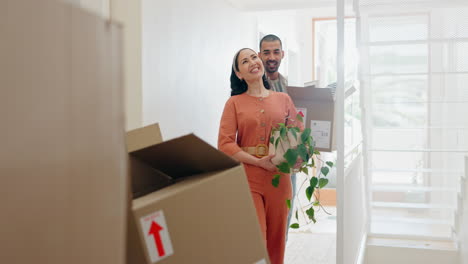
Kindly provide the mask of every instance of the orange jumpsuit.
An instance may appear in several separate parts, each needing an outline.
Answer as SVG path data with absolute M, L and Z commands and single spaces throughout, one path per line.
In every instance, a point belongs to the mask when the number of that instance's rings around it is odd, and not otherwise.
M 286 116 L 296 119 L 296 109 L 290 97 L 284 93 L 270 91 L 270 95 L 264 98 L 251 96 L 245 93 L 231 97 L 226 103 L 220 124 L 218 143 L 218 149 L 231 156 L 241 151 L 241 147 L 253 147 L 260 143 L 268 146 L 271 128 L 279 123 L 284 123 Z M 273 175 L 278 172 L 270 172 L 254 165 L 244 164 L 245 169 L 260 225 L 270 258 L 271 264 L 282 264 L 284 259 L 286 230 L 288 210 L 286 200 L 291 198 L 292 194 L 290 176 L 284 173 L 277 188 L 272 185 Z

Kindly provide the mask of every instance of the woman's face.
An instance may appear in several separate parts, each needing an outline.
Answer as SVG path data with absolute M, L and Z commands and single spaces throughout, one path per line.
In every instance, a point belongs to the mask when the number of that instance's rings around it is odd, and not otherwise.
M 237 57 L 238 67 L 239 71 L 235 73 L 239 79 L 247 81 L 255 81 L 262 78 L 264 74 L 264 67 L 262 62 L 258 55 L 255 51 L 248 49 L 243 49 L 239 54 L 238 59 Z

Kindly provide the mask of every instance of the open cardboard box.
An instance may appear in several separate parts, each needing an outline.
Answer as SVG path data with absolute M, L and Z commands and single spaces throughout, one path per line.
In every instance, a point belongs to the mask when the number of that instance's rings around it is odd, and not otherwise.
M 261 233 L 244 169 L 240 164 L 192 134 L 164 142 L 157 124 L 127 132 L 127 147 L 129 155 L 132 192 L 132 199 L 130 208 L 127 245 L 127 263 L 132 264 L 152 263 L 191 264 L 227 263 L 238 264 L 269 264 L 268 255 Z
M 287 89 L 288 93 L 292 99 L 297 109 L 301 111 L 305 115 L 304 122 L 306 128 L 311 128 L 313 137 L 316 142 L 316 149 L 320 151 L 330 152 L 336 149 L 334 133 L 334 99 L 330 88 L 300 87 L 288 86 Z

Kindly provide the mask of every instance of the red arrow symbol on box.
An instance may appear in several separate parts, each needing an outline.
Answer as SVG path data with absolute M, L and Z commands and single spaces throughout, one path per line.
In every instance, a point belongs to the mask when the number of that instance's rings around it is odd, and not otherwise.
M 165 251 L 163 245 L 160 234 L 160 231 L 164 229 L 154 221 L 153 221 L 150 228 L 148 235 L 153 235 L 158 252 L 159 257 L 161 257 L 165 255 Z

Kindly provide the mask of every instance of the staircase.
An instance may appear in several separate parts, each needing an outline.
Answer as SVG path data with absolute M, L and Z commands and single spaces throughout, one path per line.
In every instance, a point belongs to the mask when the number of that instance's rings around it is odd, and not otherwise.
M 428 264 L 438 264 L 442 263 L 447 264 L 459 264 L 458 249 L 454 243 L 450 241 L 444 241 L 401 239 L 391 238 L 369 237 L 367 243 L 366 264 L 392 264 L 396 263 L 403 264 L 417 264 L 421 263 Z
M 460 246 L 458 237 L 461 233 L 463 220 L 467 217 L 464 213 L 468 200 L 466 196 L 468 189 L 468 156 L 464 156 L 465 166 L 464 173 L 460 174 L 458 188 L 429 187 L 374 185 L 372 189 L 373 193 L 393 192 L 391 193 L 410 192 L 424 196 L 431 192 L 446 192 L 453 193 L 456 198 L 455 207 L 450 204 L 408 203 L 376 202 L 372 203 L 372 223 L 371 232 L 367 241 L 367 245 L 365 263 L 370 264 L 376 263 L 383 264 L 399 263 L 404 264 L 412 264 L 416 263 L 435 264 L 443 263 L 454 264 L 461 263 L 459 252 Z M 443 217 L 452 214 L 451 218 Z
M 405 13 L 380 15 L 371 11 L 359 13 L 360 25 L 360 44 L 361 68 L 360 79 L 364 90 L 363 105 L 365 115 L 364 132 L 366 162 L 370 196 L 370 226 L 368 234 L 366 258 L 367 263 L 452 263 L 459 264 L 459 237 L 462 225 L 464 203 L 468 192 L 465 160 L 468 153 L 468 87 L 468 64 L 461 63 L 468 61 L 468 53 L 460 48 L 468 45 L 468 31 L 454 30 L 448 28 L 468 29 L 468 7 L 459 8 L 451 7 L 427 7 L 427 12 L 411 14 Z M 370 1 L 365 1 L 367 5 L 372 5 Z
M 429 184 L 398 184 L 376 180 L 378 182 L 373 184 L 371 188 L 373 200 L 371 203 L 371 211 L 372 219 L 370 233 L 380 237 L 393 238 L 403 238 L 442 241 L 452 241 L 454 228 L 457 224 L 457 216 L 463 195 L 463 188 L 465 180 L 463 171 L 454 172 L 444 172 L 446 173 L 425 170 L 426 178 L 437 177 L 449 177 L 454 179 L 454 183 L 447 186 L 433 186 Z M 397 175 L 411 170 L 387 170 L 396 176 L 392 179 L 398 178 Z M 372 170 L 370 175 L 375 175 L 384 170 Z

